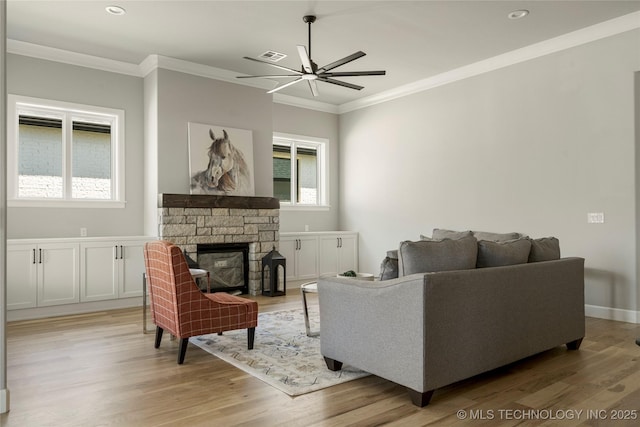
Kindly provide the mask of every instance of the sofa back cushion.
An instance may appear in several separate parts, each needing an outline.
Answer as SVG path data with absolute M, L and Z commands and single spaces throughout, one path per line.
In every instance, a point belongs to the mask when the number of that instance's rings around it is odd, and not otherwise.
M 475 268 L 478 250 L 477 240 L 472 236 L 468 236 L 455 240 L 451 239 L 435 240 L 424 240 L 413 242 L 409 241 L 401 242 L 398 252 L 398 277 L 419 273 L 471 269 Z
M 465 237 L 472 236 L 472 231 L 469 230 L 465 231 L 458 231 L 443 229 L 435 228 L 433 230 L 431 239 L 435 240 L 450 239 L 460 239 Z M 421 235 L 421 240 L 428 240 L 429 238 Z
M 560 259 L 560 251 L 559 240 L 554 237 L 544 237 L 546 238 L 532 239 L 530 240 L 531 244 L 531 249 L 528 260 L 530 262 L 536 262 L 554 260 Z
M 478 231 L 472 231 L 474 236 L 478 241 L 483 240 L 491 241 L 496 242 L 502 242 L 519 239 L 525 236 L 517 232 L 502 233 L 498 233 Z
M 525 238 L 520 239 L 501 242 L 497 242 L 486 240 L 478 240 L 477 268 L 504 266 L 527 263 L 531 247 L 530 239 Z
M 485 240 L 497 242 L 500 242 L 518 239 L 524 237 L 521 233 L 515 232 L 503 233 L 499 233 L 479 231 L 473 231 L 469 230 L 465 231 L 457 231 L 445 229 L 434 228 L 432 234 L 432 239 L 439 240 L 446 238 L 453 239 L 458 239 L 464 237 L 473 235 L 478 240 Z

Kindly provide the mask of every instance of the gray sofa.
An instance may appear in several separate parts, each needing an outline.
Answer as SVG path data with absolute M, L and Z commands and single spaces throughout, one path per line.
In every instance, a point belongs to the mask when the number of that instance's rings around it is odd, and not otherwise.
M 407 387 L 413 403 L 419 406 L 427 405 L 436 389 L 564 344 L 570 349 L 578 349 L 585 333 L 584 300 L 584 258 L 564 258 L 554 260 L 493 267 L 409 274 L 395 279 L 371 282 L 335 277 L 321 277 L 318 281 L 320 313 L 321 351 L 330 370 L 339 370 L 344 363 Z

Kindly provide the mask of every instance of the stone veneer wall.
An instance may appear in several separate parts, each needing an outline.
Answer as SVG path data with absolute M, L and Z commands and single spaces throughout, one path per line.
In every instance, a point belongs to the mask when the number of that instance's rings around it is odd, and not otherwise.
M 249 243 L 249 293 L 256 296 L 261 290 L 261 259 L 275 247 L 278 248 L 279 236 L 279 200 L 274 198 L 229 196 L 183 195 L 161 194 L 159 198 L 159 235 L 161 239 L 170 241 L 177 245 L 193 259 L 197 258 L 197 244 L 236 243 Z

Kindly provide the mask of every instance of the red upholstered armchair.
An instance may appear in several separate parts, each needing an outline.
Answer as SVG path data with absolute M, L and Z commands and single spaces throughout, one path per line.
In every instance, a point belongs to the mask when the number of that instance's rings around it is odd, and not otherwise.
M 149 284 L 152 319 L 156 327 L 155 348 L 159 348 L 164 329 L 180 339 L 180 350 L 178 356 L 178 364 L 183 364 L 189 337 L 247 328 L 248 332 L 248 349 L 252 350 L 257 322 L 258 306 L 257 302 L 224 293 L 203 294 L 196 285 L 189 271 L 188 265 L 180 248 L 167 241 L 146 242 L 144 252 L 147 280 Z

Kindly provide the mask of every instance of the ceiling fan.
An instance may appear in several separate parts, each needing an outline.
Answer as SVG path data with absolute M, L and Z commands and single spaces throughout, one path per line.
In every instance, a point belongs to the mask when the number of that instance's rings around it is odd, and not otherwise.
M 319 94 L 316 82 L 319 81 L 337 85 L 357 90 L 363 89 L 365 87 L 334 79 L 333 77 L 367 76 L 374 75 L 385 75 L 387 71 L 364 71 L 342 72 L 330 72 L 334 69 L 362 57 L 366 55 L 364 52 L 360 51 L 319 68 L 315 62 L 311 59 L 311 24 L 316 21 L 316 16 L 312 15 L 307 15 L 303 17 L 303 21 L 308 24 L 308 49 L 303 45 L 297 45 L 298 53 L 301 59 L 302 67 L 301 71 L 278 65 L 257 59 L 244 56 L 244 59 L 266 64 L 291 73 L 293 74 L 267 75 L 243 76 L 237 76 L 237 78 L 264 78 L 268 79 L 279 78 L 287 78 L 296 77 L 292 81 L 282 84 L 266 93 L 273 93 L 299 82 L 307 81 L 311 91 L 314 96 L 318 96 Z

